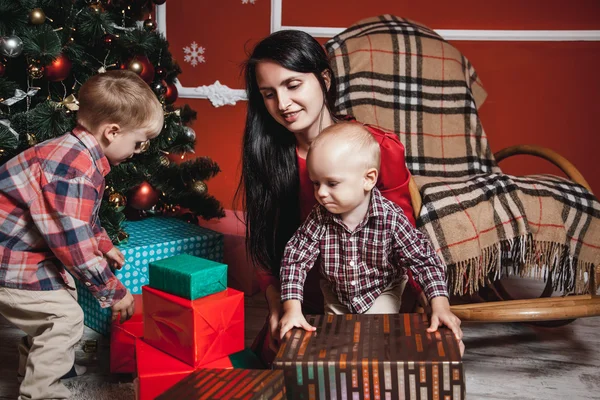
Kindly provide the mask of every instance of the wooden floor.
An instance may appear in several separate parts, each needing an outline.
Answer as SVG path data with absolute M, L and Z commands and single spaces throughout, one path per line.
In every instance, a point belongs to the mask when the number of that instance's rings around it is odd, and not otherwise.
M 492 400 L 508 399 L 527 400 L 534 399 L 553 400 L 600 399 L 600 317 L 581 319 L 560 328 L 546 328 L 523 324 L 463 324 L 466 349 L 464 362 L 467 379 L 467 395 L 469 400 L 487 399 Z M 109 382 L 131 382 L 131 376 L 108 374 L 108 341 L 86 327 L 84 338 L 78 347 L 77 359 L 88 366 L 88 373 L 79 379 Z M 15 399 L 18 395 L 18 386 L 16 381 L 17 355 L 16 347 L 22 333 L 0 317 L 0 399 Z M 248 347 L 265 320 L 267 311 L 263 296 L 259 294 L 246 298 L 246 344 Z M 98 340 L 98 348 L 96 352 L 87 353 L 82 350 L 86 340 Z

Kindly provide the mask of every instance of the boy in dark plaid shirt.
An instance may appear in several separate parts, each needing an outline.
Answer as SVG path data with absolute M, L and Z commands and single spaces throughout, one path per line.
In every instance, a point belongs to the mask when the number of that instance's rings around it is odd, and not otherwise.
M 338 123 L 322 131 L 312 143 L 307 156 L 307 165 L 318 203 L 306 220 L 287 243 L 281 267 L 281 296 L 284 314 L 280 322 L 280 339 L 293 327 L 315 330 L 304 318 L 301 307 L 305 277 L 320 255 L 323 279 L 321 285 L 325 301 L 325 312 L 338 314 L 361 313 L 399 313 L 400 299 L 406 280 L 406 268 L 410 268 L 431 304 L 432 314 L 430 332 L 435 331 L 440 323 L 447 325 L 461 341 L 460 321 L 450 310 L 445 279 L 445 269 L 426 237 L 412 226 L 400 208 L 394 203 L 384 198 L 376 187 L 380 161 L 379 145 L 366 128 L 358 123 Z
M 133 297 L 111 271 L 111 266 L 119 268 L 124 264 L 124 256 L 113 245 L 98 220 L 98 213 L 110 164 L 117 165 L 145 148 L 149 140 L 160 133 L 163 123 L 163 108 L 148 85 L 135 73 L 128 71 L 113 71 L 91 77 L 79 90 L 78 125 L 72 132 L 29 148 L 0 167 L 0 314 L 28 334 L 19 345 L 20 359 L 18 373 L 22 380 L 19 399 L 66 399 L 71 393 L 60 381 L 74 366 L 74 347 L 83 335 L 83 312 L 78 304 L 74 278 L 82 282 L 104 307 L 112 307 L 113 318 L 128 319 L 134 314 Z

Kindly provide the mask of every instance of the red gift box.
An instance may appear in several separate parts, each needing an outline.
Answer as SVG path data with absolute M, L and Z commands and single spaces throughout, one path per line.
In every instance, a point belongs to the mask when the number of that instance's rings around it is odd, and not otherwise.
M 136 371 L 135 346 L 136 339 L 143 335 L 143 311 L 142 294 L 139 295 L 133 295 L 135 303 L 135 313 L 130 319 L 122 324 L 118 321 L 113 321 L 111 329 L 110 358 L 110 373 L 132 373 Z
M 159 350 L 139 339 L 135 344 L 137 359 L 137 375 L 135 387 L 137 400 L 152 400 L 170 388 L 193 372 L 194 368 L 167 354 Z
M 192 366 L 197 367 L 222 358 L 244 349 L 244 296 L 242 292 L 229 288 L 221 292 L 194 300 L 189 300 L 148 287 L 143 286 L 143 301 L 145 306 L 144 325 L 144 341 Z

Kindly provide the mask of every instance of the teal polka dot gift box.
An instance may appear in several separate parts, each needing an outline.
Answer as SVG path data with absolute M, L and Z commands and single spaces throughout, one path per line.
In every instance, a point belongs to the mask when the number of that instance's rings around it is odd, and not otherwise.
M 128 221 L 124 227 L 129 235 L 129 239 L 127 243 L 117 246 L 125 256 L 125 264 L 123 268 L 115 273 L 122 283 L 129 289 L 132 294 L 142 294 L 141 287 L 149 283 L 149 264 L 156 261 L 182 254 L 186 254 L 222 263 L 223 257 L 223 234 L 191 224 L 179 219 L 170 217 L 152 217 L 139 221 Z M 110 308 L 102 309 L 97 301 L 85 287 L 77 282 L 78 300 L 80 305 L 84 311 L 84 321 L 85 325 L 96 331 L 105 335 L 109 335 L 111 322 L 111 313 Z

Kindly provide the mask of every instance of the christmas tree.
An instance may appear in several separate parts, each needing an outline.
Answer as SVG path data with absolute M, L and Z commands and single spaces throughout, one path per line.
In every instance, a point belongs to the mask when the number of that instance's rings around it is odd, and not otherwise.
M 118 166 L 113 167 L 106 180 L 106 188 L 100 214 L 102 225 L 116 244 L 128 237 L 122 226 L 125 216 L 138 217 L 144 212 L 174 214 L 181 210 L 190 210 L 186 215 L 191 222 L 200 216 L 206 219 L 224 216 L 222 205 L 208 193 L 205 181 L 220 172 L 218 165 L 207 157 L 199 157 L 180 163 L 171 162 L 175 157 L 194 152 L 195 132 L 188 126 L 197 116 L 189 106 L 174 107 L 177 91 L 174 81 L 181 71 L 168 49 L 168 43 L 156 30 L 156 24 L 152 17 L 153 7 L 167 0 L 0 0 L 0 165 L 28 147 L 63 134 L 76 126 L 77 91 L 90 76 L 112 69 L 126 68 L 137 73 L 148 83 L 164 106 L 165 122 L 161 134 L 151 141 L 145 152 Z

